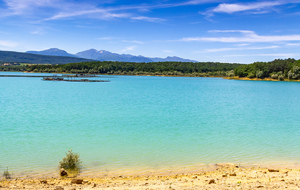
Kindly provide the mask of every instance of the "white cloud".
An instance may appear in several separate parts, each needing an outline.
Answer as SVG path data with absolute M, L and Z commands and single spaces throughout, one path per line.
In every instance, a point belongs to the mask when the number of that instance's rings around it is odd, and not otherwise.
M 242 36 L 224 37 L 189 37 L 180 39 L 179 41 L 190 42 L 214 42 L 233 43 L 252 43 L 259 42 L 257 43 L 268 42 L 274 42 L 293 41 L 300 41 L 300 35 L 296 35 L 268 36 L 263 36 L 257 35 L 254 31 L 234 30 L 226 30 L 224 31 L 217 31 L 220 32 L 237 32 L 243 34 Z
M 286 43 L 288 44 L 284 44 L 287 46 L 300 46 L 300 43 Z
M 268 8 L 284 4 L 285 3 L 283 3 L 276 1 L 271 1 L 269 2 L 264 2 L 241 4 L 228 4 L 224 3 L 219 5 L 215 8 L 211 10 L 212 12 L 221 13 L 227 13 L 231 14 L 232 13 L 245 11 L 254 10 L 259 11 Z
M 299 56 L 296 54 L 294 54 L 290 53 L 290 54 L 283 53 L 279 54 L 244 54 L 228 55 L 224 55 L 224 57 L 260 57 L 258 56 L 265 57 L 281 58 L 289 58 Z
M 195 53 L 208 53 L 217 52 L 230 51 L 245 50 L 259 50 L 272 49 L 276 49 L 280 47 L 276 45 L 274 45 L 272 46 L 256 47 L 247 47 L 231 48 L 221 48 L 211 49 L 207 49 L 203 51 L 197 52 Z
M 211 30 L 207 32 L 216 33 L 239 33 L 251 35 L 255 34 L 255 33 L 254 31 L 246 30 Z
M 151 22 L 161 22 L 166 20 L 164 19 L 159 18 L 147 17 L 143 16 L 140 16 L 136 17 L 131 17 L 131 19 L 136 20 L 141 20 Z
M 238 44 L 235 46 L 243 47 L 244 46 L 248 46 L 250 44 L 246 43 L 242 43 L 244 44 Z
M 139 41 L 135 40 L 123 40 L 120 42 L 129 43 L 134 43 L 139 44 L 143 44 L 144 42 Z
M 169 50 L 163 50 L 164 53 L 173 53 L 173 51 Z
M 31 34 L 36 35 L 43 35 L 44 33 L 44 31 L 42 30 L 34 30 L 36 31 L 32 31 Z
M 146 16 L 141 14 L 149 12 L 153 9 L 160 9 L 183 6 L 190 6 L 208 3 L 218 2 L 221 0 L 190 0 L 177 3 L 165 3 L 128 5 L 108 6 L 107 5 L 103 6 L 104 4 L 108 4 L 113 2 L 112 0 L 99 2 L 87 1 L 59 0 L 3 0 L 7 8 L 0 10 L 1 12 L 0 17 L 13 16 L 11 15 L 26 16 L 34 16 L 29 18 L 37 18 L 41 21 L 53 20 L 66 19 L 77 17 L 84 17 L 100 19 L 107 20 L 117 18 L 125 18 L 135 20 L 145 21 L 150 22 L 160 22 L 165 21 L 165 19 Z M 100 8 L 99 4 L 102 4 L 102 6 Z
M 212 16 L 216 13 L 222 13 L 231 14 L 235 13 L 244 12 L 252 14 L 263 14 L 268 13 L 274 11 L 278 12 L 279 8 L 279 6 L 287 4 L 296 4 L 300 3 L 300 1 L 298 0 L 276 0 L 274 1 L 262 1 L 258 2 L 238 3 L 222 3 L 217 6 L 217 7 L 210 9 L 207 11 L 203 13 L 204 12 L 199 12 L 199 13 L 207 16 L 207 19 Z
M 101 37 L 96 39 L 100 40 L 112 40 L 116 38 L 113 37 Z
M 8 8 L 8 10 L 9 14 L 14 15 L 19 15 L 28 14 L 31 13 L 27 11 L 31 10 L 36 7 L 57 7 L 60 3 L 60 1 L 58 0 L 4 0 L 5 3 Z
M 111 13 L 104 9 L 94 9 L 90 10 L 86 10 L 67 12 L 62 12 L 44 20 L 53 20 L 69 18 L 70 17 L 85 16 L 87 15 L 94 18 L 103 19 L 121 18 L 124 18 L 129 17 L 129 14 L 121 13 L 122 14 Z
M 138 47 L 136 46 L 131 46 L 127 47 L 125 49 L 121 50 L 121 52 L 125 52 L 132 51 L 136 48 Z

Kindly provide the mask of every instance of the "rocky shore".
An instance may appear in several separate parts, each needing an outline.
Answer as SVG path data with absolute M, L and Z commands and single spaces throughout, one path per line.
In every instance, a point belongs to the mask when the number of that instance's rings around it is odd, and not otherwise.
M 250 168 L 246 168 L 231 164 L 218 164 L 213 170 L 194 173 L 187 173 L 166 175 L 118 176 L 83 177 L 79 176 L 75 178 L 20 178 L 5 180 L 4 178 L 0 182 L 0 189 L 46 189 L 57 190 L 102 189 L 182 189 L 260 189 L 300 189 L 300 169 L 277 169 L 254 167 Z

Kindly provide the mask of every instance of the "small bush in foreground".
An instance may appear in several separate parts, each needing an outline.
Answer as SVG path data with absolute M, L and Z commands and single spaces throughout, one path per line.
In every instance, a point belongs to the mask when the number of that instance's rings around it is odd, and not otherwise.
M 73 153 L 72 150 L 69 150 L 66 154 L 66 155 L 63 159 L 63 160 L 59 162 L 59 167 L 64 169 L 69 173 L 67 174 L 72 174 L 73 176 L 77 176 L 80 172 L 81 167 L 81 163 L 82 163 L 79 157 L 80 157 L 80 155 L 76 153 Z
M 7 170 L 4 171 L 3 176 L 5 179 L 11 179 L 12 177 L 12 175 L 9 171 L 7 167 Z

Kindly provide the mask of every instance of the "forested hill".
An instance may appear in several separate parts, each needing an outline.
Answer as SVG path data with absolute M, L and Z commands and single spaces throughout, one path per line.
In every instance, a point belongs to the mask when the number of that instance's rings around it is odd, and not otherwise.
M 26 53 L 15 52 L 9 51 L 0 51 L 0 62 L 11 62 L 22 63 L 41 64 L 61 64 L 72 63 L 83 62 L 92 61 L 92 60 L 81 58 L 72 57 L 60 56 L 53 56 L 41 55 Z
M 190 62 L 162 62 L 140 63 L 126 62 L 96 61 L 93 62 L 73 63 L 61 65 L 31 65 L 19 67 L 17 66 L 6 67 L 4 66 L 0 67 L 0 71 L 13 71 L 44 72 L 63 73 L 61 72 L 74 73 L 80 73 L 103 74 L 140 75 L 164 75 L 187 76 L 227 76 L 229 72 L 233 74 L 234 69 L 242 64 L 219 63 L 211 62 L 200 62 L 196 63 Z
M 250 64 L 246 65 L 242 65 L 236 68 L 234 71 L 235 76 L 241 77 L 252 78 L 256 78 L 260 79 L 269 78 L 276 80 L 282 80 L 286 79 L 293 80 L 299 80 L 300 78 L 300 60 L 297 60 L 289 58 L 290 59 L 277 59 L 273 61 L 269 62 L 257 62 Z
M 223 77 L 228 77 L 237 79 L 244 78 L 256 79 L 279 80 L 300 81 L 300 60 L 290 59 L 277 59 L 270 62 L 257 62 L 250 64 L 235 64 L 229 63 L 207 62 L 156 62 L 144 63 L 105 61 L 87 61 L 78 63 L 60 64 L 53 65 L 47 64 L 26 64 L 14 66 L 11 65 L 1 66 L 1 59 L 0 62 L 0 71 L 19 71 L 36 72 L 59 73 L 79 73 L 102 74 L 134 75 L 155 75 L 178 76 L 185 76 L 206 77 L 210 76 Z M 41 60 L 46 57 L 50 59 L 60 58 L 62 57 L 50 56 L 41 56 Z M 70 62 L 73 58 L 64 57 Z M 63 63 L 60 59 L 61 63 Z

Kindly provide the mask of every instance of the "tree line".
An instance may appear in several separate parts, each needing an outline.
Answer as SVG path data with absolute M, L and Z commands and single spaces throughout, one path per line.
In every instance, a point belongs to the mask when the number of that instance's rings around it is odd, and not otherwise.
M 79 73 L 102 74 L 109 74 L 132 75 L 166 75 L 189 76 L 226 76 L 230 74 L 233 75 L 233 70 L 242 64 L 219 63 L 213 62 L 203 62 L 199 63 L 187 62 L 160 62 L 142 63 L 128 62 L 98 61 L 94 61 L 90 62 L 73 63 L 58 65 L 44 65 L 40 64 L 17 66 L 0 66 L 0 71 L 19 71 L 36 72 L 59 73 Z
M 124 62 L 102 61 L 98 61 L 63 64 L 56 65 L 34 64 L 24 64 L 15 66 L 0 66 L 0 71 L 20 71 L 35 72 L 58 73 L 74 73 L 105 74 L 130 75 L 158 75 L 181 76 L 185 76 L 206 77 L 210 76 L 225 77 L 236 77 L 259 78 L 259 79 L 270 78 L 277 80 L 300 80 L 300 60 L 290 59 L 279 59 L 269 62 L 255 62 L 251 64 L 236 64 L 212 62 L 200 62 L 196 63 L 190 62 L 156 62 L 146 63 Z
M 251 64 L 245 65 L 241 65 L 235 69 L 234 70 L 234 75 L 239 77 L 256 78 L 262 79 L 267 78 L 271 78 L 277 80 L 282 80 L 286 79 L 293 80 L 299 80 L 300 78 L 300 60 L 297 60 L 289 58 L 290 59 L 277 59 L 273 61 L 269 62 L 255 62 Z

